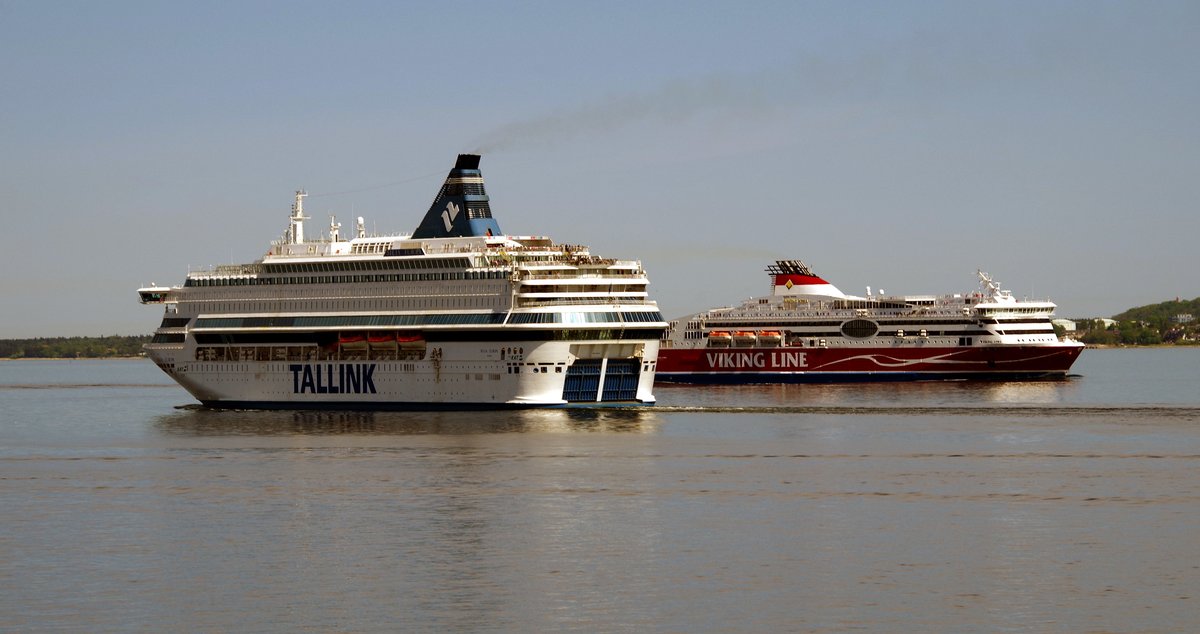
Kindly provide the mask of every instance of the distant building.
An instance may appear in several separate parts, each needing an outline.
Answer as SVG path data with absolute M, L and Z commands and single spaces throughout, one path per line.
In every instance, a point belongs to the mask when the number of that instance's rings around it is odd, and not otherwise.
M 1171 318 L 1172 321 L 1179 324 L 1184 324 L 1192 322 L 1195 319 L 1193 315 L 1189 313 L 1180 313 Z
M 1050 322 L 1055 326 L 1061 327 L 1066 333 L 1075 332 L 1077 328 L 1076 322 L 1069 319 L 1054 319 Z
M 1108 329 L 1116 326 L 1119 324 L 1116 320 L 1105 318 L 1096 318 L 1090 321 L 1094 323 L 1100 323 L 1104 329 Z

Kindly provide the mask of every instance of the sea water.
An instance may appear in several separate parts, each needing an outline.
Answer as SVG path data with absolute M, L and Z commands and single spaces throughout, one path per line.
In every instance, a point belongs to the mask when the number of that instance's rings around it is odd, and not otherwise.
M 326 631 L 997 632 L 1182 632 L 1200 626 L 1200 349 L 1086 350 L 1068 380 L 1014 383 L 952 382 L 861 385 L 702 387 L 659 385 L 657 407 L 636 409 L 405 413 L 211 411 L 203 409 L 148 361 L 13 361 L 0 363 L 0 631 Z

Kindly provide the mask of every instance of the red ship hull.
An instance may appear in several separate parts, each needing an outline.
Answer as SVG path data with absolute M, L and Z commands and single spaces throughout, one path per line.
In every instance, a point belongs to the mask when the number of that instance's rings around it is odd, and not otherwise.
M 805 348 L 789 347 L 709 349 L 664 348 L 659 350 L 656 379 L 665 382 L 698 383 L 785 383 L 968 379 L 1007 380 L 1064 377 L 1083 349 L 1083 345 L 1037 346 L 1006 345 L 1002 346 L 839 348 Z

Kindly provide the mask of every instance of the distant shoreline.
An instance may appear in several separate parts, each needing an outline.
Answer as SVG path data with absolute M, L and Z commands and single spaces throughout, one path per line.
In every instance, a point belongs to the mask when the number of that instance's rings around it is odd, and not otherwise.
M 153 340 L 152 335 L 110 335 L 104 336 L 45 337 L 14 339 L 0 339 L 0 359 L 89 359 L 136 358 L 144 355 L 144 346 Z
M 71 361 L 84 361 L 129 360 L 128 361 L 149 359 L 146 355 L 132 356 L 125 356 L 116 355 L 112 356 L 82 357 L 8 357 L 0 358 L 0 362 L 25 361 L 60 361 L 64 360 Z

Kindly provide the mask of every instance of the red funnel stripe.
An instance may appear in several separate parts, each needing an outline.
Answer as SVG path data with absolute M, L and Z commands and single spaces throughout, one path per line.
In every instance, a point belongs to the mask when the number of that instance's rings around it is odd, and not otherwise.
M 779 274 L 775 276 L 775 286 L 785 286 L 790 279 L 793 286 L 800 285 L 826 285 L 828 282 L 818 277 L 798 274 Z

